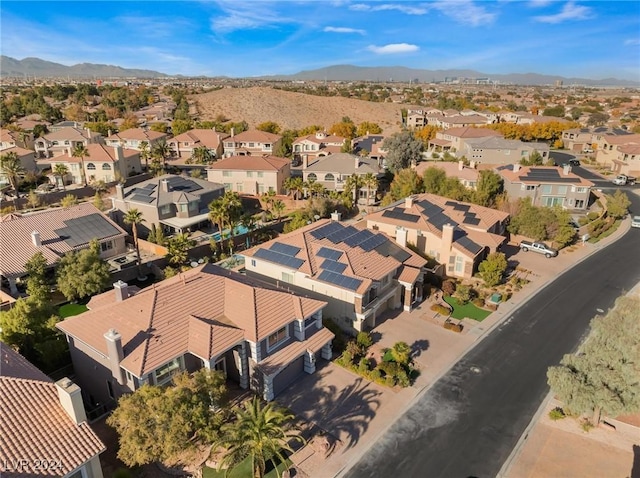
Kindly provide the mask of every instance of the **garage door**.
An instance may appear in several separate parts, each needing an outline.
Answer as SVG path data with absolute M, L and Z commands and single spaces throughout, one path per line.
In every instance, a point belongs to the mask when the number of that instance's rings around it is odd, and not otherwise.
M 278 395 L 284 390 L 301 375 L 304 373 L 304 356 L 301 356 L 289 365 L 277 375 L 275 377 L 273 383 L 273 389 L 275 397 Z

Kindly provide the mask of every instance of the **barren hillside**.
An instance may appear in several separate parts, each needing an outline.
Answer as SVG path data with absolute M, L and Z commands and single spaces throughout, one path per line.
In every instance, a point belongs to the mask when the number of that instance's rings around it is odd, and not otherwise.
M 254 87 L 252 88 L 227 88 L 191 97 L 198 102 L 201 120 L 213 120 L 220 114 L 235 122 L 245 120 L 252 128 L 265 121 L 274 121 L 284 129 L 300 129 L 310 125 L 320 125 L 328 128 L 335 123 L 340 122 L 343 116 L 348 116 L 356 125 L 364 121 L 374 122 L 380 125 L 385 135 L 400 131 L 400 111 L 403 105 L 390 103 L 377 103 L 339 97 L 323 97 L 272 89 L 267 87 Z

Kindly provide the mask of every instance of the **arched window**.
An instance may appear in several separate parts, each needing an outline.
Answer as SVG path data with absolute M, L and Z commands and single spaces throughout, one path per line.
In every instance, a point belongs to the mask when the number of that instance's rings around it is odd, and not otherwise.
M 94 164 L 92 163 L 87 163 L 86 168 L 88 170 L 95 170 L 96 168 Z
M 335 178 L 333 174 L 329 173 L 325 175 L 325 181 L 334 181 Z
M 102 168 L 102 170 L 111 170 L 111 165 L 107 163 L 103 163 Z
M 308 173 L 307 179 L 310 181 L 317 181 L 317 175 L 314 173 L 310 173 L 309 175 Z

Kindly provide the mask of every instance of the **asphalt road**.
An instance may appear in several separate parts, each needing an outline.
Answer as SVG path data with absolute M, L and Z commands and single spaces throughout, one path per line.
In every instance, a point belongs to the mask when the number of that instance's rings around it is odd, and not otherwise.
M 616 298 L 640 282 L 640 256 L 637 252 L 640 241 L 640 229 L 631 229 L 621 239 L 588 258 L 543 288 L 485 338 L 435 384 L 416 400 L 413 406 L 368 450 L 357 464 L 346 473 L 346 477 L 400 477 L 487 478 L 496 476 L 547 394 L 546 371 L 549 366 L 557 364 L 564 354 L 575 351 L 586 335 L 591 317 L 612 306 Z M 633 195 L 633 210 L 640 211 L 640 199 Z

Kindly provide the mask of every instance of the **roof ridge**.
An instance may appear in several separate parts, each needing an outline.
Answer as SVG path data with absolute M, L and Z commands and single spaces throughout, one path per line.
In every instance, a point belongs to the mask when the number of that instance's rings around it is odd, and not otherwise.
M 258 333 L 258 322 L 257 317 L 258 319 L 257 300 L 257 293 L 258 287 L 248 286 L 251 287 L 253 300 L 253 331 L 255 334 L 256 342 L 259 338 Z
M 156 305 L 158 293 L 158 290 L 154 288 L 151 292 L 152 294 L 152 305 L 150 309 L 150 313 L 147 331 L 148 333 L 152 328 L 153 320 L 154 316 L 154 312 Z M 140 366 L 140 371 L 144 370 L 147 360 L 147 356 L 149 348 L 150 340 L 148 336 L 144 343 L 144 348 L 141 359 Z

